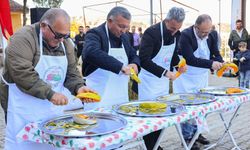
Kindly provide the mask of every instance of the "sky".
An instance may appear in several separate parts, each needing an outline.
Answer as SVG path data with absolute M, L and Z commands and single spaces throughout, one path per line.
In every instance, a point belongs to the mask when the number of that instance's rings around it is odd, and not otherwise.
M 212 16 L 214 22 L 219 22 L 219 0 L 178 0 L 178 1 L 186 4 L 194 8 L 199 10 L 199 12 L 183 6 L 170 0 L 162 0 L 162 5 L 163 19 L 166 15 L 166 13 L 172 6 L 183 7 L 186 12 L 186 22 L 193 23 L 196 18 L 199 14 L 206 13 Z M 148 13 L 150 10 L 150 0 L 123 0 L 121 4 L 117 4 L 120 6 L 124 6 L 131 12 L 132 16 L 132 20 L 150 22 Z M 61 7 L 65 9 L 73 16 L 79 16 L 83 15 L 82 7 L 91 5 L 99 3 L 103 3 L 113 1 L 111 0 L 65 0 Z M 92 7 L 88 7 L 85 9 L 86 19 L 91 19 L 100 17 L 105 18 L 108 12 L 111 8 L 115 6 L 115 3 L 111 4 Z M 230 20 L 231 15 L 229 9 L 230 11 L 231 5 L 230 0 L 221 0 L 221 10 L 223 17 L 221 17 L 221 22 L 229 23 L 231 19 Z M 153 9 L 154 13 L 160 14 L 160 0 L 153 0 Z M 132 7 L 136 7 L 145 10 L 145 11 L 138 10 Z M 161 15 L 158 15 L 159 20 Z
M 117 6 L 123 6 L 127 8 L 131 12 L 132 16 L 132 20 L 138 21 L 142 21 L 146 23 L 150 23 L 149 10 L 150 12 L 150 0 L 64 0 L 61 6 L 64 9 L 68 12 L 70 16 L 74 16 L 78 17 L 83 16 L 83 5 L 85 8 L 86 20 L 97 20 L 95 19 L 105 20 L 107 14 L 111 8 L 115 6 L 115 3 L 91 7 L 89 6 L 96 4 L 119 1 L 123 1 Z M 162 15 L 163 19 L 166 15 L 166 13 L 172 6 L 183 7 L 186 12 L 186 17 L 185 21 L 189 23 L 193 23 L 198 15 L 204 13 L 211 15 L 214 23 L 219 23 L 219 0 L 177 0 L 180 2 L 199 10 L 199 12 L 181 5 L 170 0 L 162 0 Z M 227 12 L 231 7 L 231 0 L 221 0 L 221 22 L 230 23 L 230 16 L 231 14 Z M 160 19 L 160 0 L 153 0 L 153 12 L 157 14 L 157 19 Z M 34 7 L 32 0 L 28 0 L 29 7 Z M 22 5 L 22 0 L 16 0 L 19 1 Z
M 117 4 L 119 6 L 123 6 L 127 8 L 131 12 L 132 16 L 132 21 L 141 22 L 148 24 L 150 23 L 150 18 L 149 14 L 150 8 L 150 0 L 65 0 L 60 7 L 67 11 L 71 17 L 79 17 L 83 16 L 83 6 L 86 8 L 84 9 L 87 22 L 95 20 L 104 21 L 109 10 L 116 5 L 115 3 L 108 4 L 104 5 L 94 6 L 89 6 L 92 5 L 109 2 L 122 1 L 122 2 Z M 166 14 L 171 7 L 175 6 L 184 8 L 186 12 L 186 18 L 184 22 L 186 24 L 190 23 L 190 24 L 194 23 L 198 15 L 204 13 L 209 14 L 212 18 L 214 24 L 219 24 L 219 2 L 221 2 L 221 23 L 226 23 L 231 24 L 231 0 L 177 0 L 180 2 L 199 10 L 198 12 L 194 10 L 187 7 L 181 5 L 171 0 L 162 0 L 162 8 L 163 18 L 165 18 Z M 153 0 L 153 12 L 158 15 L 156 17 L 158 21 L 160 18 L 160 0 Z M 28 0 L 29 7 L 34 7 L 32 0 Z M 250 2 L 247 1 L 247 8 L 250 8 Z M 247 15 L 247 20 L 250 20 L 250 16 L 250 15 Z M 250 21 L 246 23 L 250 27 Z M 16 0 L 19 1 L 22 5 L 22 0 Z

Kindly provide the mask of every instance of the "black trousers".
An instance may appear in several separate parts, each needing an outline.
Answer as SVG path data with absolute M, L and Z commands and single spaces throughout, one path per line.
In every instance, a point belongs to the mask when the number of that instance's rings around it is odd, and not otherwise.
M 144 136 L 143 135 L 144 142 L 146 146 L 147 150 L 153 150 L 154 147 L 159 137 L 162 130 L 159 130 L 148 134 Z

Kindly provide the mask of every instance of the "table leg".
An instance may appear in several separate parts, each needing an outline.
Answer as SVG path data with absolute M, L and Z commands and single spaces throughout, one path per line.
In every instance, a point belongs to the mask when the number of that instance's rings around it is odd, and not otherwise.
M 237 116 L 239 109 L 241 105 L 242 104 L 240 104 L 235 111 L 227 124 L 226 120 L 224 118 L 223 114 L 220 112 L 219 114 L 225 128 L 225 130 L 223 134 L 218 140 L 217 142 L 208 146 L 205 150 L 211 149 L 212 148 L 216 146 L 221 143 L 224 139 L 227 133 L 230 137 L 230 138 L 234 145 L 234 148 L 231 149 L 236 149 L 241 150 L 237 144 L 230 130 L 231 125 L 232 127 L 232 122 Z

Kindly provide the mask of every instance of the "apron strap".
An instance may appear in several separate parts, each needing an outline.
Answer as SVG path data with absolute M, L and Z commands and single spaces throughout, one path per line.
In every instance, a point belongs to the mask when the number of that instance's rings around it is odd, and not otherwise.
M 111 44 L 110 43 L 108 31 L 107 23 L 106 21 L 105 26 L 106 34 L 108 39 L 108 43 L 109 49 L 111 48 Z M 122 48 L 124 48 L 123 42 L 122 44 Z
M 160 24 L 160 29 L 162 41 L 162 47 L 164 44 L 163 31 L 163 20 Z M 176 38 L 174 38 L 174 44 L 176 42 Z
M 43 46 L 42 33 L 40 28 L 39 39 L 39 44 L 40 54 L 40 58 L 43 54 Z M 64 45 L 62 41 L 61 44 L 65 55 L 66 56 L 65 46 Z
M 160 29 L 162 41 L 162 47 L 164 45 L 163 32 L 163 20 L 160 24 Z
M 2 74 L 0 74 L 2 80 L 5 84 L 9 86 L 11 84 L 7 82 L 4 78 Z

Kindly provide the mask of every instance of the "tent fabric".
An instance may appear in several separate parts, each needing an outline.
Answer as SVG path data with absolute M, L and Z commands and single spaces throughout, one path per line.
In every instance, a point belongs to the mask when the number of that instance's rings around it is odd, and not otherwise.
M 8 39 L 6 34 L 6 30 L 10 36 L 11 35 L 13 34 L 12 21 L 11 23 L 10 7 L 9 0 L 0 0 L 0 24 L 2 29 L 2 33 L 5 38 Z

